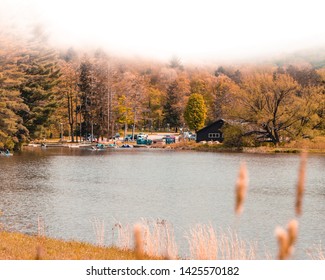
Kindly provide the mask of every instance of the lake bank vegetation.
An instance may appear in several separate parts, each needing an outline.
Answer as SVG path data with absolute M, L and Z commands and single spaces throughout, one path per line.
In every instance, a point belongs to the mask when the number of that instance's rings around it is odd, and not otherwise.
M 228 125 L 224 128 L 225 146 L 230 147 L 246 146 L 251 147 L 259 146 L 263 143 L 270 143 L 274 146 L 291 145 L 304 142 L 308 145 L 319 137 L 325 134 L 325 54 L 321 50 L 317 59 L 303 58 L 287 60 L 270 60 L 265 64 L 184 65 L 180 59 L 176 57 L 165 63 L 156 61 L 115 57 L 99 49 L 87 52 L 75 49 L 57 49 L 50 45 L 42 29 L 36 27 L 28 38 L 18 38 L 2 32 L 0 38 L 0 148 L 19 149 L 23 144 L 35 139 L 39 140 L 68 137 L 72 143 L 84 139 L 109 139 L 117 133 L 125 133 L 130 130 L 153 132 L 197 130 L 219 119 L 225 119 Z
M 312 154 L 325 154 L 325 136 L 317 136 L 312 139 L 299 139 L 293 140 L 287 143 L 281 143 L 275 147 L 272 143 L 253 143 L 248 142 L 244 139 L 232 138 L 229 136 L 231 142 L 229 143 L 227 137 L 225 143 L 213 142 L 204 142 L 197 143 L 194 141 L 179 140 L 181 141 L 168 145 L 159 144 L 155 145 L 154 143 L 153 147 L 158 148 L 181 150 L 206 151 L 209 152 L 233 152 L 256 153 L 299 153 L 305 151 Z M 242 136 L 241 134 L 240 138 L 245 138 Z

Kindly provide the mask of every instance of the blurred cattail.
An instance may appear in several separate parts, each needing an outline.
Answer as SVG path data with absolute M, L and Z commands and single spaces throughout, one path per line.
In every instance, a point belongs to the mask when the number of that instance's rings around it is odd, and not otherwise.
M 236 185 L 236 200 L 235 211 L 239 216 L 243 210 L 243 206 L 244 200 L 246 196 L 247 187 L 248 183 L 248 176 L 247 172 L 246 165 L 245 163 L 242 163 L 240 167 L 239 173 Z
M 307 154 L 306 152 L 302 152 L 301 154 L 299 171 L 298 178 L 297 186 L 296 199 L 296 203 L 295 207 L 296 215 L 301 215 L 302 211 L 302 202 L 304 191 L 305 180 L 306 174 L 306 164 Z
M 292 220 L 288 223 L 287 227 L 288 237 L 288 253 L 291 254 L 293 253 L 293 247 L 297 239 L 298 231 L 298 222 L 296 220 Z
M 276 238 L 277 236 L 279 250 L 278 255 L 278 259 L 281 260 L 287 259 L 293 252 L 293 247 L 297 239 L 298 229 L 298 222 L 295 220 L 293 220 L 289 222 L 287 226 L 287 230 L 282 229 L 284 228 L 278 227 L 276 228 L 275 232 Z
M 45 237 L 45 224 L 43 219 L 41 218 L 43 217 L 38 216 L 38 236 L 41 237 Z
M 142 234 L 142 230 L 141 225 L 137 224 L 134 227 L 134 234 L 135 250 L 136 258 L 139 260 L 143 259 L 144 252 L 143 243 Z
M 36 253 L 35 260 L 41 260 L 43 259 L 44 251 L 43 253 L 43 249 L 39 244 L 36 249 Z
M 275 234 L 277 238 L 278 242 L 278 249 L 279 247 L 278 258 L 279 260 L 283 260 L 287 258 L 288 256 L 288 235 L 286 231 L 282 228 L 281 227 L 277 227 L 275 231 Z

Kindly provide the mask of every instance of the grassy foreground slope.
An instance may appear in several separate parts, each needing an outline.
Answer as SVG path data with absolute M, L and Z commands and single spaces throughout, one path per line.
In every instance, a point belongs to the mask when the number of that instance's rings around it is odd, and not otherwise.
M 135 252 L 131 251 L 123 250 L 111 247 L 100 247 L 85 243 L 73 241 L 64 241 L 43 237 L 31 236 L 19 233 L 10 233 L 2 231 L 0 233 L 0 259 L 5 260 L 33 260 L 37 259 L 54 260 L 87 260 L 91 259 L 100 260 L 132 260 L 137 259 Z

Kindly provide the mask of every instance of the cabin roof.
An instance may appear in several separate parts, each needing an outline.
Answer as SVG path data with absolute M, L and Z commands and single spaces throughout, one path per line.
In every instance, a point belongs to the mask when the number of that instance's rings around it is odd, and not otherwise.
M 220 129 L 221 127 L 224 123 L 225 121 L 222 119 L 220 119 L 203 128 L 197 131 L 197 133 L 204 132 L 204 131 L 209 129 L 214 126 L 218 125 Z

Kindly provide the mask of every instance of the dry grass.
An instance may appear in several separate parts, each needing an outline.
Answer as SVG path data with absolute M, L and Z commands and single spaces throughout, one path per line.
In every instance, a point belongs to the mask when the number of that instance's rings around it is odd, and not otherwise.
M 222 231 L 218 232 L 210 225 L 197 225 L 195 228 L 191 229 L 189 234 L 187 238 L 188 240 L 190 251 L 190 259 L 201 260 L 251 260 L 256 259 L 256 251 L 257 247 L 255 243 L 250 243 L 239 238 L 237 234 L 229 230 L 227 233 Z
M 140 252 L 139 247 L 144 254 L 157 258 L 174 259 L 178 258 L 178 251 L 174 236 L 174 232 L 172 226 L 165 220 L 148 220 L 142 219 L 140 223 L 139 223 L 133 227 L 129 225 L 124 226 L 120 224 L 116 224 L 115 228 L 118 232 L 117 247 L 125 250 L 130 249 L 134 247 L 137 252 Z M 131 245 L 134 240 L 134 246 Z M 132 241 L 132 235 L 132 233 L 134 238 Z
M 156 220 L 155 222 L 144 220 L 142 222 L 143 235 L 144 245 L 144 250 L 147 255 L 156 257 L 160 256 L 169 259 L 177 259 L 178 251 L 174 236 L 174 232 L 171 224 L 164 220 Z
M 318 136 L 312 139 L 304 139 L 296 140 L 292 141 L 289 143 L 284 144 L 284 147 L 289 148 L 298 149 L 317 150 L 325 150 L 325 136 Z
M 318 244 L 320 245 L 316 245 L 312 248 L 308 250 L 307 251 L 307 255 L 313 260 L 325 260 L 325 250 L 322 246 L 322 244 Z
M 86 260 L 90 259 L 95 260 L 133 260 L 137 259 L 135 252 L 128 250 L 122 250 L 112 247 L 108 248 L 96 246 L 86 243 L 71 241 L 62 241 L 44 237 L 30 236 L 19 233 L 0 232 L 0 259 L 5 260 L 33 260 L 37 259 L 54 260 Z M 146 259 L 153 259 L 146 256 L 143 257 Z
M 99 246 L 104 246 L 105 242 L 105 225 L 103 220 L 99 220 L 98 218 L 94 218 L 92 222 L 93 229 L 96 237 L 96 244 Z
M 129 224 L 125 225 L 120 224 L 122 223 L 117 222 L 112 229 L 114 235 L 114 233 L 116 229 L 117 233 L 117 238 L 116 243 L 114 240 L 114 236 L 113 237 L 113 243 L 115 242 L 115 245 L 119 248 L 123 250 L 127 250 L 131 249 L 133 245 L 132 233 L 132 229 Z

